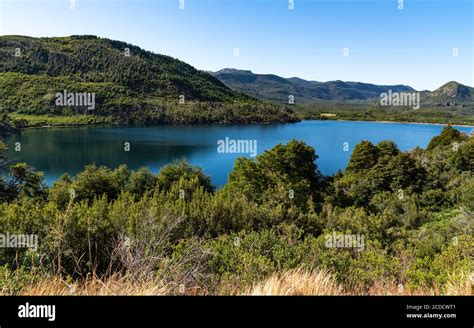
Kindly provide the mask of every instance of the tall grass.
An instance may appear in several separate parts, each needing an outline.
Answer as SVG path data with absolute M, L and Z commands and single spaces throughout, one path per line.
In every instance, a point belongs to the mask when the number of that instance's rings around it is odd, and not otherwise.
M 346 290 L 336 282 L 332 274 L 323 270 L 308 271 L 297 269 L 274 274 L 263 280 L 241 289 L 234 287 L 234 295 L 265 296 L 281 296 L 342 295 L 440 295 L 439 290 L 431 288 L 412 290 L 405 289 L 402 285 L 385 285 L 381 283 L 375 283 L 367 293 L 355 290 Z M 122 295 L 131 295 L 135 296 L 146 295 L 154 295 L 158 296 L 169 295 L 208 295 L 210 292 L 198 287 L 179 290 L 173 285 L 157 279 L 150 279 L 138 281 L 125 276 L 114 275 L 110 277 L 102 279 L 95 277 L 82 280 L 67 281 L 58 276 L 50 277 L 44 277 L 18 291 L 17 295 L 31 295 L 44 296 L 48 295 L 63 296 L 88 296 L 99 295 L 103 296 Z M 462 281 L 454 279 L 448 283 L 447 295 L 472 295 L 473 281 L 466 275 Z M 229 286 L 222 286 L 215 294 L 219 295 L 228 294 Z
M 126 278 L 118 276 L 113 276 L 106 279 L 93 278 L 82 281 L 69 282 L 58 277 L 46 277 L 37 283 L 26 287 L 21 290 L 19 295 L 52 296 L 112 296 L 123 295 L 150 296 L 157 295 L 155 296 L 169 295 L 171 291 L 159 282 L 151 280 L 143 281 L 139 283 L 131 281 Z
M 310 295 L 339 295 L 343 294 L 343 290 L 341 286 L 337 284 L 332 275 L 325 271 L 313 271 L 291 270 L 280 274 L 276 273 L 265 280 L 256 284 L 249 289 L 243 292 L 244 295 L 278 295 L 287 296 Z

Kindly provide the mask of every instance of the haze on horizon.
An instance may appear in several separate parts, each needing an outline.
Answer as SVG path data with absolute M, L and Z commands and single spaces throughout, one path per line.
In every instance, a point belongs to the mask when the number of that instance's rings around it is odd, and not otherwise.
M 294 9 L 289 9 L 289 0 L 184 0 L 184 9 L 178 0 L 0 0 L 0 35 L 21 35 L 44 37 L 90 34 L 131 43 L 147 50 L 177 58 L 205 71 L 217 71 L 224 68 L 244 69 L 260 74 L 273 74 L 288 78 L 295 77 L 317 81 L 344 80 L 386 85 L 397 84 L 408 85 L 418 90 L 433 90 L 451 80 L 474 87 L 473 4 L 472 0 L 403 0 L 403 9 L 399 9 L 398 0 L 368 0 L 358 1 L 336 0 L 294 0 Z

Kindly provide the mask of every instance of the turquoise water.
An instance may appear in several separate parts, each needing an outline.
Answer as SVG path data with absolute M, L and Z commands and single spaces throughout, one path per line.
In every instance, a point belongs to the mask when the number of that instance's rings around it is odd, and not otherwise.
M 90 163 L 115 167 L 123 163 L 134 169 L 147 165 L 153 172 L 157 172 L 159 168 L 175 159 L 185 158 L 193 164 L 201 166 L 206 174 L 210 175 L 215 186 L 224 184 L 236 158 L 242 156 L 250 157 L 250 154 L 218 153 L 218 140 L 257 140 L 257 155 L 279 143 L 285 143 L 292 139 L 299 139 L 314 147 L 319 158 L 316 163 L 323 174 L 331 174 L 346 167 L 354 146 L 362 140 L 369 140 L 375 143 L 385 140 L 394 140 L 401 150 L 408 150 L 417 146 L 426 147 L 430 140 L 442 131 L 442 125 L 339 121 L 304 121 L 300 123 L 271 125 L 163 125 L 151 127 L 136 127 L 132 128 L 110 127 L 29 129 L 18 135 L 11 136 L 5 140 L 9 146 L 9 157 L 19 161 L 26 162 L 45 173 L 46 181 L 49 185 L 65 172 L 73 175 Z M 473 127 L 455 127 L 463 132 L 470 133 Z M 15 152 L 14 148 L 16 142 L 21 142 L 21 152 Z M 130 151 L 125 151 L 126 142 L 130 144 Z

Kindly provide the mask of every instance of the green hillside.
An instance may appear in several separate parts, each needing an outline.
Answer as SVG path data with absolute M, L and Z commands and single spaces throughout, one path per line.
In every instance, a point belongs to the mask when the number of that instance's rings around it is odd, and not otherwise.
M 428 103 L 431 103 L 439 105 L 450 105 L 452 106 L 456 104 L 474 103 L 474 88 L 469 87 L 459 83 L 455 81 L 450 81 L 437 89 L 431 92 L 427 92 L 422 99 L 423 100 Z
M 67 116 L 83 114 L 112 117 L 115 121 L 129 123 L 168 122 L 177 123 L 210 122 L 222 123 L 231 122 L 242 123 L 291 121 L 295 119 L 287 108 L 264 103 L 231 90 L 211 75 L 174 58 L 149 52 L 127 43 L 90 36 L 79 36 L 48 38 L 34 38 L 22 36 L 1 36 L 0 42 L 0 107 L 8 112 L 18 114 Z M 92 110 L 87 106 L 58 106 L 55 102 L 57 98 L 56 94 L 65 90 L 70 93 L 87 93 L 95 95 L 95 105 Z

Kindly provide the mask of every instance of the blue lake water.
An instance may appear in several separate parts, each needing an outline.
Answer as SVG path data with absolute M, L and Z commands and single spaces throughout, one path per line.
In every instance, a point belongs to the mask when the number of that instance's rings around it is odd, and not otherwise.
M 323 174 L 332 174 L 346 167 L 354 146 L 362 140 L 368 140 L 375 143 L 385 140 L 393 140 L 403 152 L 417 146 L 426 147 L 430 140 L 441 132 L 443 125 L 366 122 L 338 121 L 318 121 L 314 120 L 290 124 L 264 125 L 165 125 L 150 127 L 137 127 L 131 128 L 111 127 L 63 128 L 33 129 L 27 130 L 20 135 L 12 135 L 5 140 L 9 147 L 9 157 L 22 162 L 26 162 L 45 173 L 46 181 L 49 185 L 66 172 L 73 175 L 91 163 L 116 167 L 123 163 L 134 169 L 147 165 L 155 173 L 164 165 L 176 159 L 185 158 L 194 165 L 201 166 L 206 174 L 210 175 L 214 184 L 218 186 L 224 184 L 236 158 L 243 156 L 250 157 L 249 154 L 231 154 L 218 152 L 218 141 L 227 138 L 235 140 L 256 140 L 258 154 L 280 143 L 285 143 L 293 139 L 302 140 L 315 148 L 318 156 L 317 164 Z M 464 133 L 471 133 L 473 127 L 455 127 Z M 21 142 L 21 152 L 15 152 L 14 148 L 16 142 Z M 126 152 L 123 147 L 127 141 L 130 145 L 130 151 Z M 348 143 L 349 151 L 344 151 L 344 143 Z

